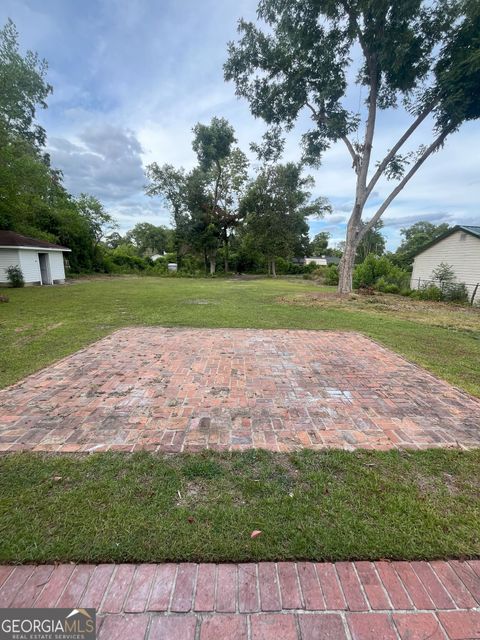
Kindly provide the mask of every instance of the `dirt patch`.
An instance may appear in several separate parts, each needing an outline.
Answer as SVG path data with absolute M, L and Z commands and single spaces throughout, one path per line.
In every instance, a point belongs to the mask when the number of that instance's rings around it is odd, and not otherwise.
M 176 506 L 181 507 L 188 507 L 190 508 L 195 506 L 207 497 L 209 490 L 206 482 L 196 480 L 194 481 L 190 481 L 180 490 L 177 493 L 178 498 L 176 502 Z

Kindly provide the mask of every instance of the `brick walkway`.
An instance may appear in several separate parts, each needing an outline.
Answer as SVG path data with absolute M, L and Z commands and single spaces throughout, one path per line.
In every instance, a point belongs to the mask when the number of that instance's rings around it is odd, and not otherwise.
M 243 449 L 254 446 L 283 451 L 304 447 L 367 447 L 371 448 L 451 446 L 480 446 L 480 402 L 441 381 L 359 334 L 318 331 L 132 328 L 115 333 L 7 389 L 0 392 L 0 451 L 27 449 L 65 451 L 145 448 L 173 452 L 206 448 Z
M 0 567 L 0 607 L 96 607 L 100 640 L 391 640 L 458 640 L 480 638 L 480 561 L 460 562 L 426 562 L 287 563 L 271 563 L 228 565 L 191 564 L 137 565 L 76 565 Z

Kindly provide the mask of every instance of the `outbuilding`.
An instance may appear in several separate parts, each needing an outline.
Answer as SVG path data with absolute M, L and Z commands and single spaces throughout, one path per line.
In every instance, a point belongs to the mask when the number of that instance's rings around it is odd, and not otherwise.
M 416 289 L 430 283 L 435 284 L 433 272 L 438 268 L 441 263 L 446 263 L 452 267 L 457 282 L 466 284 L 470 297 L 477 291 L 477 286 L 480 281 L 480 226 L 457 225 L 422 248 L 414 259 L 411 281 L 411 288 Z
M 0 230 L 0 284 L 8 284 L 7 269 L 12 266 L 20 266 L 26 284 L 37 285 L 47 285 L 65 283 L 64 253 L 72 251 L 67 248 L 59 245 L 26 236 L 7 230 Z

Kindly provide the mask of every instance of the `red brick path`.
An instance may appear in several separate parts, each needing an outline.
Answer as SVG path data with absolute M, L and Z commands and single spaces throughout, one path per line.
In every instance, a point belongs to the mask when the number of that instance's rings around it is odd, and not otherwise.
M 115 333 L 7 389 L 0 392 L 0 451 L 27 449 L 73 452 L 110 449 L 127 450 L 142 448 L 173 452 L 209 448 L 233 450 L 259 446 L 280 452 L 303 447 L 366 447 L 371 448 L 451 446 L 480 446 L 480 402 L 445 383 L 361 335 L 320 331 L 130 328 Z
M 69 607 L 96 607 L 100 640 L 423 640 L 480 638 L 480 560 L 467 562 L 363 562 L 330 564 L 300 563 L 272 563 L 225 565 L 192 564 L 136 565 L 77 565 L 0 567 L 0 607 L 56 606 Z

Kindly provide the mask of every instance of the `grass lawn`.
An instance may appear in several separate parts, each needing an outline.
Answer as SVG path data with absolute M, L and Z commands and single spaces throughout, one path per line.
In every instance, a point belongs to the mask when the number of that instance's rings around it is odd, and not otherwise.
M 351 452 L 333 451 L 274 454 L 254 450 L 243 453 L 222 454 L 209 451 L 199 454 L 170 456 L 141 453 L 131 455 L 106 453 L 87 456 L 12 454 L 0 457 L 0 562 L 106 561 L 231 561 L 287 559 L 336 560 L 340 559 L 480 557 L 480 449 L 475 451 L 437 450 L 418 452 Z M 393 296 L 337 298 L 332 291 L 301 279 L 161 279 L 132 277 L 83 281 L 68 286 L 5 290 L 11 301 L 0 305 L 0 386 L 8 385 L 120 327 L 136 325 L 323 329 L 360 331 L 462 388 L 480 397 L 480 310 L 429 304 Z M 249 533 L 258 528 L 264 533 L 252 541 Z
M 393 296 L 380 296 L 369 300 L 358 295 L 346 300 L 321 295 L 326 289 L 301 279 L 190 279 L 125 277 L 86 280 L 67 286 L 29 288 L 0 291 L 9 295 L 10 303 L 0 303 L 0 342 L 3 346 L 0 361 L 0 387 L 10 384 L 120 327 L 136 325 L 323 329 L 360 331 L 452 383 L 480 397 L 480 310 L 458 309 L 439 304 L 434 305 Z
M 349 559 L 467 557 L 480 556 L 480 451 L 375 452 L 307 451 L 291 454 L 275 454 L 254 450 L 243 453 L 221 454 L 208 451 L 200 454 L 165 456 L 143 453 L 130 455 L 106 453 L 81 457 L 20 454 L 0 458 L 0 562 L 107 561 L 232 561 L 290 559 L 330 560 Z M 249 535 L 257 528 L 264 533 L 253 541 Z

